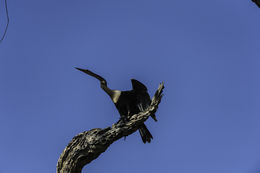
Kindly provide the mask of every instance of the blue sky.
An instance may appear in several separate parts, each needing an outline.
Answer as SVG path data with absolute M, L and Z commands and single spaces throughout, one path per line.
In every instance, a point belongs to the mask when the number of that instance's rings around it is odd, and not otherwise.
M 227 0 L 212 1 L 200 0 L 196 1 L 144 0 L 123 1 L 115 0 L 108 1 L 102 0 L 93 1 L 85 0 L 74 1 L 70 0 L 13 0 L 8 2 L 10 19 L 10 23 L 5 40 L 0 45 L 0 137 L 0 173 L 25 172 L 29 173 L 37 171 L 38 173 L 55 172 L 56 164 L 60 154 L 74 135 L 93 128 L 105 128 L 118 120 L 119 115 L 110 99 L 99 87 L 98 81 L 74 69 L 74 66 L 91 69 L 106 78 L 110 87 L 114 89 L 126 90 L 131 89 L 130 79 L 134 78 L 143 82 L 148 88 L 152 96 L 161 81 L 165 82 L 164 96 L 157 113 L 158 123 L 148 120 L 146 124 L 154 137 L 152 143 L 144 145 L 138 133 L 131 134 L 126 140 L 120 139 L 109 147 L 107 151 L 85 168 L 82 172 L 121 172 L 130 173 L 134 172 L 217 173 L 260 173 L 260 106 L 260 80 L 259 76 L 260 56 L 259 50 L 260 34 L 260 9 L 249 0 L 225 1 Z M 2 0 L 0 8 L 1 25 L 0 30 L 3 31 L 5 21 Z

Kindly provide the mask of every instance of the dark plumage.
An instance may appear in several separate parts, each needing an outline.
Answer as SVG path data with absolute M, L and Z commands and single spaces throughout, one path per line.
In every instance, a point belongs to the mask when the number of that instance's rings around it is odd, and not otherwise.
M 101 87 L 110 97 L 115 105 L 120 115 L 122 121 L 125 122 L 127 121 L 128 117 L 132 117 L 131 116 L 147 109 L 151 103 L 151 100 L 149 94 L 148 94 L 146 86 L 140 82 L 134 79 L 131 79 L 132 85 L 132 90 L 127 91 L 111 90 L 111 89 L 107 87 L 107 83 L 105 79 L 102 77 L 88 70 L 85 69 L 75 68 L 87 74 L 96 78 L 100 81 Z M 142 140 L 145 144 L 146 142 L 150 143 L 152 138 L 153 138 L 151 134 L 147 128 L 144 123 L 140 126 L 139 130 Z M 156 122 L 157 120 L 155 115 L 151 115 L 152 119 L 153 118 Z
M 151 104 L 151 100 L 149 94 L 148 94 L 146 86 L 144 85 L 140 82 L 134 79 L 131 79 L 133 89 L 136 101 L 135 100 L 135 104 L 137 104 L 138 108 L 138 112 L 146 110 L 150 105 Z M 156 117 L 154 114 L 150 116 L 152 117 L 155 121 L 157 121 Z

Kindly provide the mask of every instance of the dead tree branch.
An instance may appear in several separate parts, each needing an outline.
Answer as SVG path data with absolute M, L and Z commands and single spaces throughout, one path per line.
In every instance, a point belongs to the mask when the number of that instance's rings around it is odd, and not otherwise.
M 7 0 L 3 1 L 5 2 L 5 10 L 6 14 L 7 24 L 6 24 L 4 32 L 0 40 L 0 43 L 4 40 L 5 36 L 6 35 L 9 24 L 9 19 L 10 21 L 9 16 L 8 8 L 7 4 Z
M 254 2 L 260 9 L 260 0 L 252 0 L 252 2 Z
M 59 159 L 57 165 L 57 173 L 81 173 L 82 168 L 87 164 L 98 157 L 101 153 L 105 152 L 108 147 L 115 141 L 125 136 L 127 136 L 135 132 L 143 122 L 145 122 L 151 114 L 155 113 L 157 109 L 163 95 L 162 93 L 163 91 L 164 85 L 162 82 L 157 90 L 154 96 L 153 96 L 151 104 L 147 110 L 139 113 L 132 116 L 127 123 L 118 122 L 111 127 L 103 128 L 105 129 L 98 128 L 83 132 L 74 137 L 64 150 Z

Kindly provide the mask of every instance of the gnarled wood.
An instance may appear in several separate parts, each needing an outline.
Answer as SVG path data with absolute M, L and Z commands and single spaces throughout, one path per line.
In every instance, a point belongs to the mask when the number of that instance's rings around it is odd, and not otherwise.
M 164 85 L 162 82 L 157 90 L 154 96 L 153 96 L 151 104 L 147 110 L 139 113 L 132 116 L 127 123 L 123 123 L 120 121 L 112 125 L 112 127 L 108 127 L 103 129 L 98 128 L 83 132 L 75 136 L 67 146 L 64 150 L 59 159 L 57 165 L 57 173 L 81 173 L 82 168 L 87 164 L 98 157 L 101 153 L 105 152 L 108 147 L 115 141 L 122 137 L 127 136 L 131 134 L 137 130 L 142 123 L 148 119 L 149 115 L 155 113 L 157 109 L 163 95 L 162 94 Z

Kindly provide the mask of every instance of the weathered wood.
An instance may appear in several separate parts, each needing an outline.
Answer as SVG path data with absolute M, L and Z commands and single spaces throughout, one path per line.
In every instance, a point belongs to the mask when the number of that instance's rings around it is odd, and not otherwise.
M 104 128 L 105 129 L 98 128 L 83 132 L 75 136 L 67 146 L 64 150 L 59 159 L 57 165 L 57 173 L 81 173 L 82 168 L 87 164 L 98 157 L 101 153 L 105 152 L 108 147 L 115 141 L 125 136 L 127 136 L 135 132 L 143 122 L 147 120 L 150 115 L 156 112 L 157 109 L 163 95 L 162 93 L 163 91 L 164 85 L 162 82 L 157 90 L 154 96 L 153 96 L 151 104 L 147 110 L 134 115 L 130 117 L 128 123 L 123 123 L 120 121 L 114 124 L 110 127 Z

